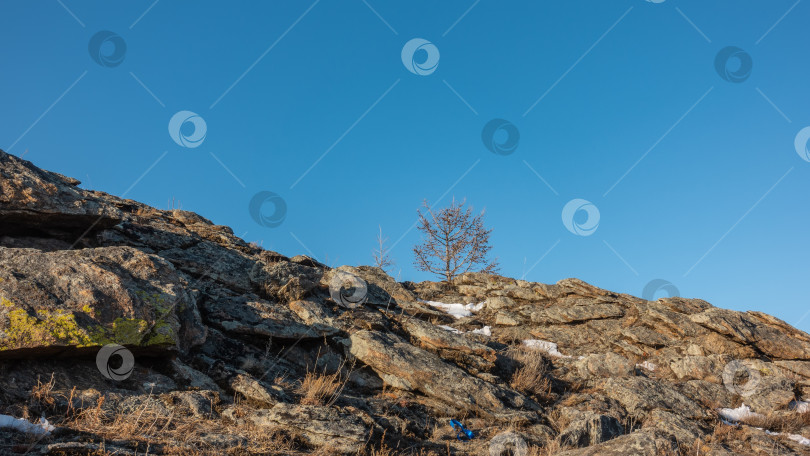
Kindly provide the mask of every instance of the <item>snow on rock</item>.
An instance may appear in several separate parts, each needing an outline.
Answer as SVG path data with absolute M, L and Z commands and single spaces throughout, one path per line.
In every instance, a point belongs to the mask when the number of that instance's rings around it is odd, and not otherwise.
M 451 315 L 457 319 L 470 316 L 475 312 L 480 311 L 483 307 L 484 303 L 473 304 L 445 303 L 434 301 L 422 301 L 431 306 L 442 310 Z
M 802 445 L 809 446 L 810 446 L 810 439 L 807 438 L 797 434 L 784 434 L 790 439 Z
M 657 367 L 654 363 L 645 360 L 641 363 L 635 365 L 636 367 L 641 368 L 642 368 L 651 372 L 655 371 Z
M 44 417 L 40 419 L 39 423 L 31 423 L 26 420 L 7 415 L 0 414 L 0 428 L 7 428 L 21 432 L 38 435 L 47 435 L 56 428 L 48 422 Z
M 468 332 L 475 334 L 480 334 L 486 336 L 490 336 L 492 335 L 490 326 L 486 326 L 482 328 L 470 331 Z M 464 334 L 465 332 L 455 328 L 445 325 L 438 325 L 438 327 L 457 334 Z
M 735 409 L 727 408 L 721 408 L 718 410 L 720 417 L 731 423 L 743 421 L 749 418 L 753 418 L 762 417 L 762 415 L 751 411 L 750 407 L 749 407 L 743 403 L 741 406 Z
M 766 429 L 765 434 L 773 436 L 785 436 L 791 440 L 795 441 L 801 445 L 810 446 L 810 439 L 797 434 L 780 433 L 767 430 Z
M 793 401 L 789 404 L 789 408 L 799 413 L 805 413 L 810 412 L 810 402 L 805 401 Z
M 551 356 L 563 358 L 573 358 L 569 355 L 563 355 L 558 349 L 558 345 L 555 343 L 547 341 L 532 339 L 528 340 L 523 340 L 522 344 L 527 347 L 543 351 Z
M 455 328 L 445 325 L 438 325 L 438 327 L 457 334 L 462 334 L 463 332 Z
M 725 408 L 718 409 L 721 420 L 724 424 L 732 425 L 750 418 L 761 418 L 763 415 L 751 411 L 751 409 L 743 403 L 741 406 L 735 409 Z M 781 433 L 768 430 L 764 430 L 767 435 L 776 436 L 784 436 L 804 446 L 810 446 L 810 439 L 798 434 Z M 795 401 L 791 403 L 791 408 L 798 410 L 803 406 L 807 407 L 809 402 L 799 401 Z M 754 427 L 754 429 L 763 430 L 761 427 Z
M 492 335 L 490 326 L 484 326 L 484 327 L 480 329 L 472 330 L 471 333 L 476 334 L 480 334 L 486 336 L 490 336 Z

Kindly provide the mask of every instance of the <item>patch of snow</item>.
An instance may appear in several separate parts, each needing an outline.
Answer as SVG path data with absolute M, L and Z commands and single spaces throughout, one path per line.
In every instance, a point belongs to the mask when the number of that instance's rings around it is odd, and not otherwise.
M 802 445 L 809 446 L 810 446 L 810 439 L 807 438 L 797 434 L 786 434 L 788 438 Z
M 442 310 L 451 315 L 457 319 L 470 316 L 475 312 L 481 311 L 485 303 L 471 304 L 449 303 L 445 303 L 434 301 L 422 301 L 431 306 Z
M 48 422 L 44 417 L 40 419 L 39 423 L 31 423 L 26 420 L 7 415 L 0 414 L 0 428 L 7 428 L 26 433 L 38 435 L 47 435 L 56 428 Z
M 563 355 L 558 349 L 558 345 L 555 343 L 547 341 L 532 339 L 528 340 L 523 340 L 522 344 L 527 347 L 543 351 L 552 356 L 562 358 L 573 358 L 569 355 Z
M 472 330 L 471 332 L 475 334 L 480 334 L 486 336 L 490 336 L 492 335 L 490 326 L 484 326 L 484 327 L 480 329 Z
M 651 372 L 655 371 L 657 367 L 654 363 L 645 360 L 641 363 L 635 365 L 636 367 L 641 368 L 642 368 Z
M 810 412 L 810 402 L 803 401 L 793 401 L 789 404 L 789 408 L 799 413 L 803 413 Z
M 454 333 L 460 334 L 463 332 L 453 327 L 452 327 L 444 325 L 438 325 L 438 327 Z
M 486 336 L 490 336 L 492 335 L 490 326 L 486 326 L 482 328 L 470 331 L 468 333 L 479 334 Z M 455 328 L 445 325 L 438 325 L 438 327 L 457 334 L 464 334 L 465 332 Z
M 753 417 L 762 417 L 762 415 L 751 411 L 749 407 L 743 404 L 736 409 L 724 408 L 719 409 L 719 413 L 722 423 L 729 425 L 737 425 L 738 422 Z M 805 446 L 810 446 L 810 439 L 801 435 L 775 432 L 758 427 L 751 427 L 758 430 L 763 430 L 767 435 L 774 436 L 786 436 L 787 438 Z M 802 405 L 808 406 L 808 402 L 800 401 L 792 401 L 790 407 L 799 410 Z
M 784 435 L 791 440 L 795 441 L 800 444 L 806 446 L 810 446 L 810 439 L 797 434 L 780 433 L 767 430 L 766 429 L 765 434 L 773 436 L 780 436 Z
M 729 422 L 739 422 L 744 420 L 750 418 L 762 417 L 762 415 L 751 411 L 750 407 L 749 407 L 743 403 L 741 406 L 735 409 L 727 408 L 721 408 L 718 410 L 720 417 L 724 419 Z

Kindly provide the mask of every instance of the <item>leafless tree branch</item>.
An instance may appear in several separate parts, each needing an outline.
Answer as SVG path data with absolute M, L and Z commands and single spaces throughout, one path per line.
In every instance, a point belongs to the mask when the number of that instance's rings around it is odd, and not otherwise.
M 448 282 L 458 275 L 475 269 L 487 273 L 495 273 L 498 269 L 497 259 L 490 261 L 486 258 L 490 250 L 489 239 L 492 229 L 486 229 L 483 222 L 484 212 L 474 215 L 471 207 L 464 208 L 465 201 L 458 203 L 454 199 L 450 206 L 434 212 L 425 200 L 423 204 L 425 211 L 417 210 L 419 218 L 417 227 L 423 235 L 423 242 L 414 247 L 415 265 L 418 269 L 438 275 Z

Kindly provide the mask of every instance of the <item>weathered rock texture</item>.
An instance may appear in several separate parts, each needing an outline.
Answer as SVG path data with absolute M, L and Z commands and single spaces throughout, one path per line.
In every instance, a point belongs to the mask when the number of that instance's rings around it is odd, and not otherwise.
M 604 290 L 572 278 L 550 285 L 470 272 L 452 283 L 399 283 L 377 268 L 344 266 L 338 269 L 364 280 L 367 300 L 357 308 L 334 302 L 329 287 L 338 271 L 305 256 L 288 257 L 244 242 L 227 229 L 186 210 L 165 211 L 79 187 L 79 182 L 0 152 L 0 413 L 32 420 L 43 415 L 58 427 L 51 435 L 35 438 L 0 428 L 0 454 L 412 454 L 416 455 L 489 454 L 492 448 L 525 448 L 533 454 L 599 455 L 684 454 L 809 454 L 810 416 L 801 400 L 810 396 L 810 336 L 767 314 L 719 309 L 699 299 L 669 298 L 653 302 Z M 104 376 L 95 356 L 107 344 L 122 344 L 134 357 L 133 371 L 120 380 Z M 472 316 L 457 319 L 425 302 L 483 304 Z M 725 424 L 718 412 L 745 404 L 752 412 L 746 423 Z M 472 441 L 458 440 L 447 422 L 458 418 L 476 434 Z

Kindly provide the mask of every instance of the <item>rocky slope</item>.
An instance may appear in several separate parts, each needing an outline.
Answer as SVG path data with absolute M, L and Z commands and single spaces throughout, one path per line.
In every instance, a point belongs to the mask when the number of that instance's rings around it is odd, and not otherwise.
M 480 274 L 464 274 L 454 284 L 397 282 L 377 268 L 344 266 L 334 270 L 306 256 L 287 257 L 243 242 L 230 229 L 183 210 L 162 211 L 133 201 L 79 188 L 79 182 L 0 151 L 0 415 L 0 454 L 365 454 L 614 455 L 647 454 L 810 454 L 810 407 L 801 400 L 810 396 L 810 336 L 765 313 L 722 310 L 698 299 L 666 298 L 654 302 L 603 290 L 573 278 L 549 285 Z M 448 421 L 461 421 L 474 435 L 459 439 Z M 56 428 L 25 424 L 43 417 Z M 455 304 L 453 315 L 438 303 Z

